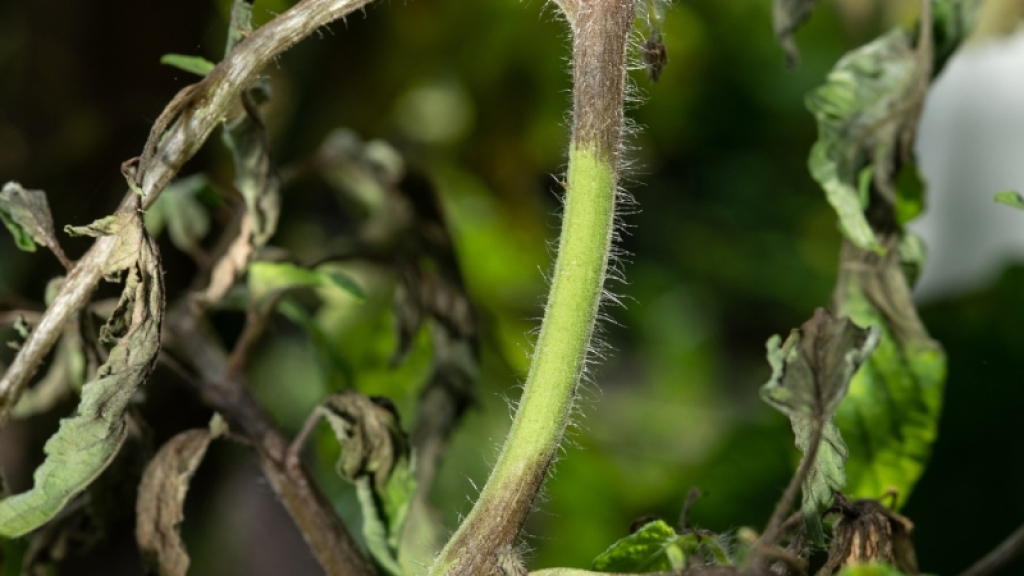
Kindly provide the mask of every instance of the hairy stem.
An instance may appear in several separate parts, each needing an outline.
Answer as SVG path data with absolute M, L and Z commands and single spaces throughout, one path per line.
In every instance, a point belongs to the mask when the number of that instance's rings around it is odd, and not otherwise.
M 165 109 L 155 123 L 133 177 L 143 195 L 143 208 L 150 206 L 187 160 L 197 152 L 211 133 L 225 118 L 241 93 L 250 86 L 267 63 L 317 29 L 366 5 L 371 0 L 303 0 L 251 34 L 242 42 L 203 80 L 182 90 Z M 104 237 L 97 240 L 86 254 L 76 264 L 37 327 L 31 334 L 0 381 L 0 427 L 8 419 L 11 410 L 47 353 L 51 350 L 69 319 L 86 304 L 101 276 L 107 259 L 116 242 L 115 237 Z M 132 210 L 134 193 L 130 193 L 121 204 L 120 210 Z
M 623 122 L 627 42 L 632 27 L 634 0 L 582 0 L 568 16 L 573 29 L 574 117 L 563 225 L 553 279 L 541 332 L 518 410 L 500 456 L 475 506 L 441 553 L 431 571 L 431 575 L 486 575 L 507 573 L 507 564 L 516 562 L 513 546 L 554 458 L 570 415 L 578 384 L 585 365 L 603 289 L 613 232 L 615 203 Z

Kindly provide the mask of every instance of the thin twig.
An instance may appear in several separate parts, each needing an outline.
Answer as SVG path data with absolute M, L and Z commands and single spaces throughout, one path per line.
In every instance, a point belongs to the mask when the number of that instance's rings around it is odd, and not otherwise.
M 1024 525 L 1019 527 L 995 548 L 958 576 L 989 576 L 997 574 L 1013 561 L 1024 554 Z
M 242 91 L 249 87 L 267 63 L 319 28 L 368 4 L 371 0 L 303 0 L 251 34 L 232 51 L 204 80 L 181 91 L 158 118 L 147 142 L 135 176 L 143 195 L 143 208 L 149 207 L 188 159 L 197 152 L 211 133 L 229 113 Z M 66 322 L 85 305 L 102 276 L 107 260 L 116 243 L 116 237 L 100 237 L 74 266 L 53 302 L 0 381 L 0 427 L 4 424 L 26 385 L 57 340 Z M 118 210 L 132 210 L 134 193 L 129 191 Z
M 284 295 L 284 290 L 267 297 L 265 302 L 253 304 L 247 312 L 246 324 L 231 353 L 227 360 L 226 371 L 227 378 L 231 378 L 240 373 L 247 363 L 256 344 L 265 331 L 277 304 Z
M 818 421 L 813 426 L 808 450 L 778 503 L 762 535 L 754 546 L 769 546 L 776 543 L 780 532 L 780 528 L 792 509 L 802 485 L 815 461 L 823 433 L 823 425 Z

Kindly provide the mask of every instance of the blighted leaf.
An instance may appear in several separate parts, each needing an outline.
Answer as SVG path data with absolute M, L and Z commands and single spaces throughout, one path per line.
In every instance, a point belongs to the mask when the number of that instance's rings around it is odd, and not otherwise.
M 400 426 L 397 413 L 389 401 L 382 399 L 372 399 L 354 391 L 349 390 L 329 395 L 315 411 L 327 420 L 342 448 L 336 469 L 341 477 L 355 484 L 363 516 L 363 532 L 367 547 L 378 564 L 393 576 L 401 576 L 402 572 L 398 560 L 398 547 L 403 529 L 416 489 L 416 483 L 408 441 Z
M 38 190 L 27 190 L 15 182 L 8 182 L 0 192 L 0 218 L 13 236 L 18 247 L 25 251 L 34 252 L 37 244 L 50 248 L 65 264 L 66 258 L 55 236 L 53 220 L 45 192 Z
M 876 498 L 890 490 L 897 492 L 897 507 L 906 501 L 913 486 L 923 472 L 937 433 L 946 371 L 945 355 L 940 345 L 929 336 L 914 307 L 909 284 L 897 246 L 898 238 L 894 235 L 886 240 L 889 253 L 883 256 L 860 249 L 848 242 L 843 245 L 839 278 L 833 299 L 838 313 L 849 316 L 856 324 L 876 327 L 882 335 L 877 349 L 851 382 L 849 394 L 836 412 L 836 422 L 851 450 L 851 457 L 847 465 L 848 483 L 846 493 L 859 498 Z
M 908 574 L 918 574 L 918 565 L 912 539 L 913 523 L 906 518 L 887 509 L 876 500 L 860 500 L 850 504 L 843 501 L 839 508 L 840 516 L 833 527 L 833 536 L 827 561 L 818 574 L 829 575 L 836 573 L 843 567 L 870 565 L 882 562 L 889 564 Z
M 248 283 L 251 299 L 258 304 L 269 296 L 282 291 L 301 288 L 323 288 L 340 290 L 359 300 L 366 298 L 359 286 L 348 276 L 336 271 L 323 272 L 304 268 L 287 262 L 254 262 L 249 266 Z
M 810 152 L 809 167 L 812 175 L 825 191 L 827 199 L 836 211 L 845 236 L 864 249 L 880 251 L 882 247 L 862 211 L 866 208 L 858 193 L 858 179 L 864 166 L 872 165 L 874 183 L 889 204 L 896 204 L 896 194 L 892 183 L 896 167 L 895 158 L 901 151 L 903 129 L 916 120 L 916 105 L 921 98 L 917 57 L 908 34 L 901 29 L 896 29 L 843 57 L 828 75 L 826 83 L 812 91 L 807 98 L 807 106 L 817 119 L 820 136 Z
M 849 452 L 831 418 L 847 392 L 851 378 L 879 343 L 878 328 L 861 329 L 848 318 L 837 319 L 824 309 L 818 307 L 813 317 L 792 333 L 780 347 L 781 337 L 773 336 L 767 343 L 768 359 L 773 371 L 771 378 L 761 389 L 761 398 L 789 418 L 795 434 L 797 447 L 805 454 L 811 451 L 816 428 L 821 434 L 814 462 L 803 483 L 803 512 L 808 535 L 814 543 L 821 544 L 824 538 L 820 516 L 832 503 L 834 493 L 842 489 L 846 482 L 844 467 Z
M 105 328 L 106 335 L 118 339 L 107 360 L 99 369 L 96 378 L 84 385 L 76 415 L 61 421 L 60 428 L 47 442 L 44 448 L 46 459 L 35 472 L 33 489 L 0 501 L 0 536 L 14 537 L 31 531 L 54 517 L 72 497 L 82 491 L 104 470 L 116 454 L 126 436 L 125 411 L 131 398 L 150 373 L 158 355 L 160 343 L 160 330 L 164 307 L 163 277 L 154 243 L 145 233 L 141 219 L 136 212 L 119 212 L 117 217 L 104 221 L 103 228 L 118 235 L 118 240 L 104 270 L 108 276 L 124 272 L 124 287 L 119 305 Z
M 271 161 L 269 137 L 258 112 L 257 104 L 269 98 L 269 83 L 262 81 L 242 95 L 245 113 L 224 125 L 223 140 L 232 153 L 235 169 L 234 184 L 245 200 L 248 218 L 251 222 L 252 243 L 257 247 L 264 246 L 276 230 L 280 209 L 279 180 Z
M 184 519 L 183 507 L 191 479 L 204 457 L 212 437 L 209 429 L 193 429 L 177 434 L 160 449 L 146 468 L 138 492 L 136 507 L 136 538 L 141 552 L 146 560 L 160 576 L 185 576 L 190 560 L 179 532 L 179 526 Z
M 1024 210 L 1024 196 L 1014 191 L 1004 191 L 995 194 L 994 199 L 997 202 L 1019 209 Z
M 148 232 L 156 238 L 166 228 L 173 244 L 179 249 L 186 252 L 194 251 L 209 230 L 210 220 L 209 213 L 195 195 L 207 186 L 207 177 L 202 174 L 196 174 L 176 181 L 167 186 L 155 202 L 146 213 L 145 220 Z
M 772 13 L 773 26 L 776 39 L 782 46 L 786 53 L 787 64 L 791 69 L 799 64 L 800 54 L 792 35 L 798 28 L 809 19 L 817 3 L 817 0 L 773 0 Z
M 170 53 L 162 56 L 159 63 L 171 66 L 187 72 L 201 76 L 207 76 L 217 65 L 202 57 Z

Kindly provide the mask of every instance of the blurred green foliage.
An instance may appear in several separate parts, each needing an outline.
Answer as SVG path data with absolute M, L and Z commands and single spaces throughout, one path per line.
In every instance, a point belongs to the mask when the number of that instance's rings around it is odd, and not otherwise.
M 602 336 L 612 352 L 589 376 L 577 425 L 527 529 L 534 567 L 586 566 L 611 543 L 627 535 L 632 519 L 651 512 L 674 524 L 691 485 L 706 494 L 691 511 L 691 522 L 719 533 L 747 525 L 760 530 L 798 460 L 788 423 L 759 401 L 756 389 L 770 377 L 763 353 L 765 338 L 798 325 L 831 296 L 841 240 L 834 213 L 805 166 L 817 130 L 803 99 L 843 53 L 882 33 L 898 10 L 876 10 L 857 22 L 843 21 L 834 4 L 825 2 L 798 36 L 803 64 L 791 73 L 772 37 L 768 1 L 680 0 L 668 12 L 663 33 L 670 60 L 658 84 L 651 85 L 637 63 L 630 116 L 639 128 L 630 138 L 626 187 L 638 204 L 624 206 L 622 261 L 628 283 L 612 285 L 627 306 L 609 309 Z M 557 225 L 569 102 L 568 43 L 564 24 L 545 3 L 502 0 L 465 3 L 420 1 L 374 5 L 291 50 L 269 69 L 274 93 L 268 116 L 275 156 L 283 167 L 304 161 L 337 126 L 393 142 L 438 187 L 468 287 L 484 319 L 479 400 L 454 437 L 432 497 L 449 529 L 467 512 L 503 437 L 529 359 L 530 331 L 538 324 Z M 169 52 L 220 59 L 230 2 L 135 3 L 0 3 L 0 178 L 48 191 L 56 225 L 83 224 L 110 212 L 124 190 L 117 166 L 140 151 L 153 118 L 191 76 L 158 63 Z M 1024 372 L 1024 267 L 1012 266 L 986 291 L 924 307 L 923 319 L 950 359 L 945 411 L 931 464 L 903 512 L 915 522 L 922 570 L 946 573 L 967 565 L 1024 519 L 1024 454 L 1016 411 L 1024 395 L 1017 383 Z M 390 306 L 394 277 L 373 264 L 351 263 L 342 268 L 367 294 L 363 304 L 342 293 L 274 321 L 249 370 L 255 392 L 290 435 L 326 393 L 350 386 L 392 398 L 408 425 L 420 387 L 429 373 L 432 349 L 428 329 L 418 333 L 411 352 L 397 367 L 389 364 L 396 345 Z M 198 574 L 258 573 L 220 557 L 253 548 L 218 529 L 240 512 L 218 504 L 221 483 L 243 469 L 244 456 L 215 448 L 195 481 L 184 528 Z M 284 188 L 280 229 L 272 241 L 313 264 L 331 253 L 356 220 L 325 179 L 308 176 Z M 151 404 L 143 406 L 158 442 L 209 418 L 171 372 L 159 369 L 147 389 Z M 0 296 L 6 308 L 25 305 L 15 294 L 41 302 L 45 284 L 61 270 L 53 259 L 18 253 L 11 242 L 0 242 Z M 317 438 L 318 476 L 346 519 L 359 522 L 353 491 L 332 473 L 338 446 L 324 426 Z M 231 182 L 230 152 L 214 138 L 182 174 L 208 171 L 213 182 Z M 171 298 L 188 285 L 195 265 L 165 237 L 161 244 Z M 34 464 L 56 420 L 36 417 L 5 436 L 31 440 L 21 459 Z M 256 25 L 287 8 L 286 0 L 256 0 Z M 82 564 L 107 566 L 125 546 L 115 540 Z M 240 332 L 241 315 L 225 311 L 216 326 L 230 340 Z M 23 487 L 31 464 L 7 471 L 13 487 Z M 88 243 L 61 239 L 74 258 Z M 226 225 L 224 215 L 213 210 L 211 229 Z M 134 573 L 131 566 L 103 573 Z

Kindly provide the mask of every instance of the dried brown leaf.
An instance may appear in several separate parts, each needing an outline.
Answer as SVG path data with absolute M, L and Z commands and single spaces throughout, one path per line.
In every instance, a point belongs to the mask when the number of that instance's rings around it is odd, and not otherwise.
M 140 549 L 146 560 L 160 576 L 185 576 L 190 560 L 178 529 L 184 518 L 183 507 L 191 479 L 203 459 L 213 437 L 209 429 L 193 429 L 180 433 L 164 444 L 147 467 L 139 487 L 136 509 L 136 538 Z

